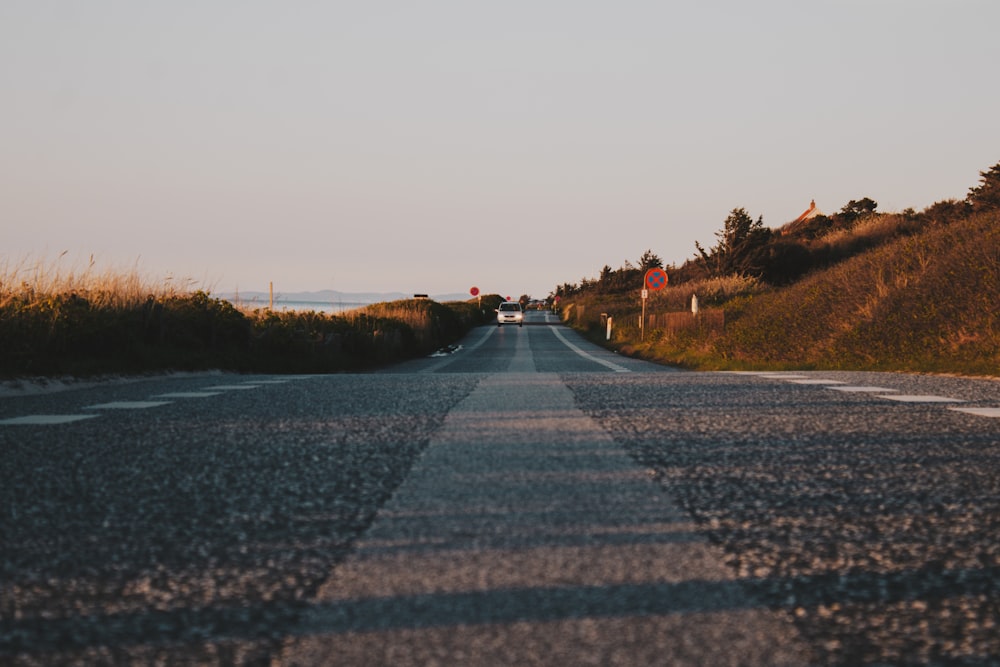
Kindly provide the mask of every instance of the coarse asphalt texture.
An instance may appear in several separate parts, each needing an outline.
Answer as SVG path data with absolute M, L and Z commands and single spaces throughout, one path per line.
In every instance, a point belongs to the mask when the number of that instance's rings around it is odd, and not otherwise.
M 590 345 L 543 314 L 531 313 L 526 326 L 476 329 L 454 354 L 409 362 L 378 373 L 319 376 L 199 375 L 140 379 L 0 399 L 0 664 L 686 664 L 711 665 L 1000 664 L 1000 418 L 1000 383 L 990 380 L 848 372 L 771 374 L 686 373 L 620 357 Z

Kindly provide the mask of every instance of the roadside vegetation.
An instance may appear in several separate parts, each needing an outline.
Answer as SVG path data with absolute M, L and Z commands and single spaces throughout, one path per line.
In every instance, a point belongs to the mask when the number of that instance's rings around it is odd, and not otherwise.
M 267 309 L 243 310 L 202 290 L 190 290 L 170 279 L 151 284 L 136 271 L 97 271 L 92 263 L 82 270 L 63 270 L 57 261 L 0 267 L 0 377 L 121 374 L 216 369 L 244 372 L 287 372 L 316 373 L 366 369 L 433 352 L 455 341 L 486 319 L 475 302 L 440 303 L 421 299 L 378 304 L 339 314 L 296 311 L 274 312 Z M 483 297 L 483 309 L 491 315 L 499 296 Z
M 729 212 L 711 248 L 696 244 L 695 255 L 681 266 L 666 267 L 652 249 L 616 270 L 605 265 L 596 277 L 557 286 L 548 299 L 567 322 L 592 338 L 624 353 L 695 369 L 873 369 L 1000 375 L 1000 162 L 985 172 L 964 198 L 940 201 L 921 211 L 881 212 L 869 197 L 852 200 L 832 215 L 817 215 L 772 229 L 740 207 Z M 81 270 L 66 270 L 59 260 L 11 265 L 0 260 L 0 378 L 217 369 L 245 372 L 332 372 L 366 369 L 433 352 L 456 341 L 474 326 L 489 321 L 502 296 L 488 295 L 477 301 L 442 304 L 427 300 L 408 300 L 374 305 L 341 314 L 242 308 L 171 278 L 151 283 L 136 270 L 98 271 L 93 261 Z M 642 277 L 649 268 L 666 268 L 671 284 L 648 295 L 645 326 L 640 329 Z M 612 320 L 612 339 L 606 342 L 608 317 Z
M 559 286 L 552 295 L 565 320 L 599 342 L 606 338 L 605 316 L 611 316 L 614 324 L 610 345 L 621 352 L 694 369 L 867 369 L 1000 375 L 1000 162 L 984 173 L 965 199 L 940 201 L 919 212 L 879 213 L 876 202 L 867 197 L 849 202 L 837 214 L 817 216 L 772 230 L 740 208 L 730 212 L 710 249 L 696 243 L 696 255 L 682 266 L 666 267 L 671 284 L 648 295 L 646 329 L 640 332 L 641 288 L 646 269 L 664 265 L 652 251 L 616 270 L 605 265 L 598 278 Z M 665 327 L 660 313 L 688 313 L 689 326 Z M 697 296 L 699 315 L 690 315 L 692 296 Z M 705 326 L 709 314 L 719 315 L 711 321 L 725 325 Z

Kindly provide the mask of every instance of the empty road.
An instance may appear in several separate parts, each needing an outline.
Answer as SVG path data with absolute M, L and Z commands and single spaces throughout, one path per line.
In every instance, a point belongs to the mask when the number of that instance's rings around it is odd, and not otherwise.
M 8 391 L 0 397 L 0 664 L 521 665 L 727 665 L 1000 664 L 1000 381 L 858 372 L 690 373 L 624 358 L 587 343 L 547 313 L 531 313 L 525 326 L 475 329 L 456 351 L 369 373 L 307 376 L 200 374 L 75 384 L 59 391 Z

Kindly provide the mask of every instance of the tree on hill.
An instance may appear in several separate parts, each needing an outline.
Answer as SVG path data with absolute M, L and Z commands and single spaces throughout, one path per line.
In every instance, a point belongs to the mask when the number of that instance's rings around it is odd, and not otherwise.
M 708 252 L 697 241 L 695 245 L 706 269 L 712 276 L 722 276 L 734 274 L 749 275 L 759 275 L 761 266 L 757 266 L 761 248 L 767 244 L 771 237 L 771 230 L 763 226 L 762 215 L 755 222 L 743 207 L 732 210 L 725 220 L 723 229 L 715 234 L 719 242 Z
M 651 249 L 647 249 L 639 259 L 639 270 L 643 273 L 652 268 L 663 268 L 663 261 L 659 256 L 653 253 Z
M 839 220 L 849 226 L 857 221 L 875 214 L 878 204 L 870 198 L 866 197 L 859 200 L 851 200 L 843 207 L 838 215 Z
M 947 199 L 933 203 L 918 215 L 931 224 L 946 224 L 962 218 L 968 215 L 970 206 L 966 201 L 954 199 Z
M 974 212 L 980 212 L 1000 208 L 1000 163 L 996 163 L 989 171 L 980 172 L 981 179 L 979 185 L 970 189 L 966 200 Z

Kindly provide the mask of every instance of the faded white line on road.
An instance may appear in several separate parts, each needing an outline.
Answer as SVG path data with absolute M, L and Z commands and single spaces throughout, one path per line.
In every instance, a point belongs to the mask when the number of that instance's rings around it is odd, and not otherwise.
M 494 334 L 499 327 L 490 326 L 482 337 L 467 348 L 463 348 L 467 352 L 471 352 L 477 349 L 485 343 L 488 338 Z M 455 355 L 449 355 L 447 358 L 418 372 L 421 374 L 433 373 L 450 364 L 455 360 Z
M 932 395 L 881 395 L 877 397 L 901 402 L 916 403 L 959 403 L 965 401 L 948 397 Z
M 791 384 L 810 385 L 837 385 L 844 384 L 844 382 L 835 380 L 823 379 L 802 379 L 800 380 L 791 380 Z
M 771 610 L 750 596 L 720 549 L 704 538 L 692 521 L 602 427 L 576 407 L 574 394 L 553 374 L 520 372 L 491 374 L 450 411 L 403 483 L 379 510 L 374 522 L 314 595 L 274 661 L 281 664 L 327 664 L 332 656 L 342 665 L 531 664 L 805 665 L 809 656 L 794 627 L 781 610 Z
M 223 392 L 210 392 L 206 391 L 202 392 L 194 391 L 196 392 L 175 392 L 156 395 L 152 398 L 204 398 L 221 395 Z
M 1000 408 L 996 407 L 950 407 L 949 410 L 966 413 L 974 415 L 995 418 L 1000 418 Z
M 94 418 L 99 415 L 28 415 L 25 416 L 0 420 L 0 425 L 52 425 L 68 423 Z
M 118 401 L 84 407 L 85 410 L 98 409 L 146 409 L 170 404 L 170 401 Z
M 205 388 L 208 391 L 217 391 L 244 390 L 258 389 L 261 386 L 257 384 L 244 384 L 242 385 L 218 385 Z
M 611 369 L 616 372 L 625 373 L 631 372 L 630 370 L 614 363 L 593 356 L 583 350 L 566 339 L 560 330 L 556 327 L 550 328 L 556 336 L 568 347 L 582 357 Z
M 844 392 L 871 393 L 892 392 L 897 391 L 896 389 L 871 386 L 830 386 L 829 389 Z

